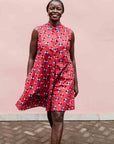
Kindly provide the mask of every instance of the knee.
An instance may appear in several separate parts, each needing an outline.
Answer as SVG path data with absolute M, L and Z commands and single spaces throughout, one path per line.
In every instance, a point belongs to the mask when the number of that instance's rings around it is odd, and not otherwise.
M 63 122 L 64 116 L 64 112 L 52 111 L 51 116 L 52 114 L 52 121 L 55 122 Z

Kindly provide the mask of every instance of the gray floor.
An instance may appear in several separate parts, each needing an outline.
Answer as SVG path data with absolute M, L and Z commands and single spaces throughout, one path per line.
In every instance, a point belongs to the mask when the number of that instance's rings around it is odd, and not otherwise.
M 62 139 L 61 144 L 114 144 L 114 121 L 77 121 L 70 121 L 64 120 L 64 127 Z M 0 124 L 0 144 L 52 144 L 50 143 L 51 135 L 51 128 L 48 122 L 49 121 L 10 121 L 4 122 L 6 121 L 1 121 Z

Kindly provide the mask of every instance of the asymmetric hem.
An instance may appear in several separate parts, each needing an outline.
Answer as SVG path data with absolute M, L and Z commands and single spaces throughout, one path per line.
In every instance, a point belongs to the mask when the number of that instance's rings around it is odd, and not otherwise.
M 44 107 L 46 111 L 60 111 L 73 110 L 75 109 L 74 92 L 74 81 L 75 75 L 72 60 L 71 62 L 70 54 L 69 49 L 70 51 L 71 37 L 71 29 L 61 24 L 61 22 L 55 27 L 51 25 L 52 24 L 48 21 L 47 23 L 40 26 L 38 26 L 38 37 L 37 48 L 37 52 L 33 66 L 26 78 L 25 83 L 24 89 L 22 94 L 18 100 L 15 105 L 18 109 L 19 110 L 23 111 L 29 109 L 37 107 Z

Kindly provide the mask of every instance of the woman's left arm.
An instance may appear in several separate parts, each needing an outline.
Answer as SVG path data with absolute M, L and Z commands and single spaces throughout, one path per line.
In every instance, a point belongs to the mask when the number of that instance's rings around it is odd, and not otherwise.
M 70 51 L 69 49 L 70 53 L 70 57 L 72 61 L 74 69 L 75 75 L 74 88 L 75 94 L 75 98 L 79 92 L 78 85 L 77 73 L 76 68 L 76 63 L 74 53 L 74 48 L 75 36 L 73 31 L 71 29 L 71 40 Z

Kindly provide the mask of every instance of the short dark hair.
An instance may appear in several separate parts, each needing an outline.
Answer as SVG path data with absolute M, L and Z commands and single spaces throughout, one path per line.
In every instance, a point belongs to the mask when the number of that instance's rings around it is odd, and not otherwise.
M 61 3 L 62 7 L 62 13 L 64 13 L 64 5 L 62 1 L 60 0 L 50 0 L 48 4 L 47 5 L 46 10 L 48 13 L 49 4 L 53 1 L 57 1 Z

